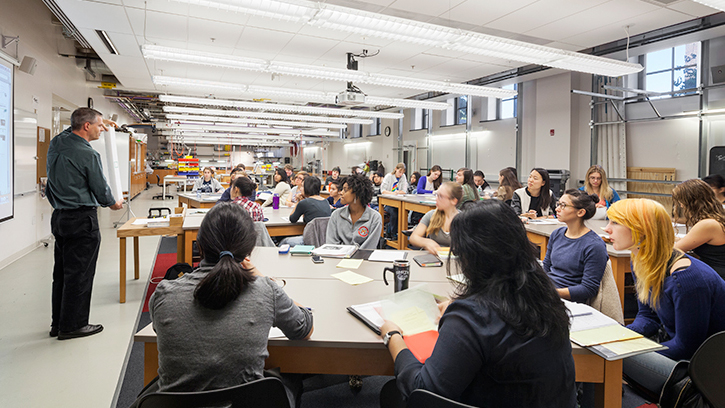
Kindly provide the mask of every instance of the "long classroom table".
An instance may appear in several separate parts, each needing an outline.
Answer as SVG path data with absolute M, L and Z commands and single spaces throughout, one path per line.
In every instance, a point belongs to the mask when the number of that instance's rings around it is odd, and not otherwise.
M 263 211 L 266 219 L 265 224 L 270 236 L 289 236 L 302 235 L 304 230 L 304 223 L 300 221 L 292 223 L 288 220 L 293 210 L 291 207 L 280 207 L 277 211 L 269 207 L 264 207 Z M 199 228 L 206 212 L 196 212 L 192 211 L 188 211 L 182 227 L 184 239 L 183 262 L 192 265 L 192 246 L 197 237 Z
M 285 373 L 384 375 L 394 375 L 394 363 L 379 337 L 345 310 L 347 306 L 375 301 L 394 292 L 392 286 L 385 286 L 382 280 L 383 268 L 390 264 L 366 261 L 354 272 L 373 278 L 373 282 L 354 287 L 329 276 L 343 270 L 336 267 L 338 259 L 326 258 L 324 264 L 313 264 L 309 258 L 277 254 L 276 248 L 256 248 L 250 258 L 261 273 L 284 281 L 284 290 L 293 299 L 314 310 L 315 330 L 310 340 L 291 341 L 286 339 L 269 339 L 266 367 L 278 367 Z M 607 361 L 593 353 L 572 343 L 572 349 L 576 370 L 576 381 L 596 383 L 598 405 L 607 408 L 621 408 L 622 361 Z M 411 287 L 423 283 L 429 291 L 441 295 L 452 296 L 454 288 L 446 279 L 446 267 L 432 268 L 422 268 L 411 261 Z M 144 380 L 146 384 L 158 374 L 158 355 L 155 332 L 150 324 L 134 335 L 135 341 L 144 343 Z M 408 253 L 408 259 L 412 259 L 414 253 Z
M 435 196 L 428 194 L 405 194 L 398 195 L 388 194 L 382 195 L 381 193 L 378 198 L 379 211 L 383 220 L 385 215 L 384 207 L 387 206 L 393 207 L 398 209 L 398 239 L 394 241 L 392 240 L 386 240 L 386 244 L 392 248 L 401 250 L 408 249 L 408 238 L 401 232 L 408 229 L 408 212 L 412 211 L 419 212 L 424 214 L 429 211 L 436 208 L 435 203 Z M 380 234 L 384 234 L 385 227 Z
M 178 193 L 178 206 L 182 207 L 185 205 L 190 208 L 210 208 L 214 206 L 221 197 L 221 194 L 215 194 L 205 193 L 201 194 L 201 198 L 197 198 L 196 193 Z

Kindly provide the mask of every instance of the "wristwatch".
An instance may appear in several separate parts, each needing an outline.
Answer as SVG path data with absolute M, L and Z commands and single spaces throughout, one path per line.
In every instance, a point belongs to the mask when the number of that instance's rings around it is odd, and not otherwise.
M 395 330 L 387 332 L 383 338 L 383 342 L 386 347 L 388 347 L 389 342 L 392 336 L 396 334 L 401 335 L 402 338 L 402 334 L 399 331 Z

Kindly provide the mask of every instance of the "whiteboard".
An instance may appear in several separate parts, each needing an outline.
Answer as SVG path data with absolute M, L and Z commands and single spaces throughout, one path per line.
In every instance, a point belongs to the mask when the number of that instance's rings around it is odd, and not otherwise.
M 37 114 L 18 109 L 14 109 L 14 114 L 15 138 L 14 169 L 15 195 L 31 193 L 36 191 L 37 177 L 36 159 L 37 153 Z

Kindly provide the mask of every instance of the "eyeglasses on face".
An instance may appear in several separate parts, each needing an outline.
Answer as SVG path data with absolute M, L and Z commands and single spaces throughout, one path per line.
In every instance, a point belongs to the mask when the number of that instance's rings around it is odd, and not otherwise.
M 558 208 L 564 209 L 567 207 L 576 208 L 574 205 L 562 202 L 558 202 L 556 206 Z

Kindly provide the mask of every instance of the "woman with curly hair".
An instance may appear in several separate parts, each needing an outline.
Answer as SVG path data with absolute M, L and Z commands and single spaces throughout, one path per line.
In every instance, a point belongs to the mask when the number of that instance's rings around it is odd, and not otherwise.
M 725 280 L 725 211 L 708 184 L 700 179 L 691 179 L 684 182 L 675 187 L 672 194 L 673 198 L 674 210 L 677 216 L 684 219 L 688 231 L 686 235 L 675 243 L 674 247 L 685 252 L 692 251 L 704 262 L 714 269 Z
M 346 177 L 342 181 L 342 193 L 340 198 L 341 204 L 346 206 L 333 211 L 326 230 L 326 244 L 343 244 L 347 245 L 356 244 L 362 249 L 376 249 L 382 230 L 382 220 L 380 213 L 368 207 L 373 195 L 373 186 L 371 181 L 360 173 Z

